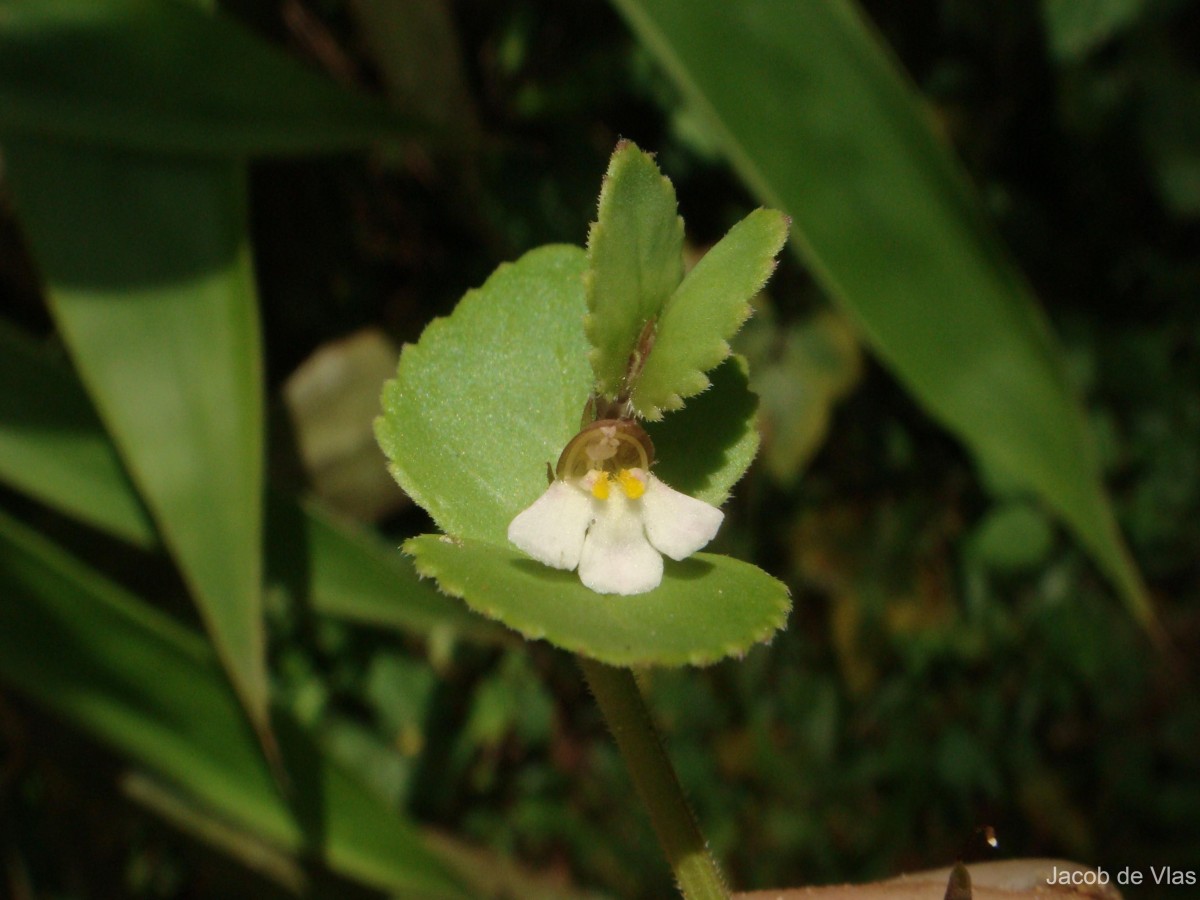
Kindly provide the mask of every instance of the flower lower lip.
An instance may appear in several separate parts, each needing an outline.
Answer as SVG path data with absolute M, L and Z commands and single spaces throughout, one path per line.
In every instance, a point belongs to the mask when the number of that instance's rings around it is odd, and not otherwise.
M 599 593 L 638 594 L 659 586 L 663 576 L 662 554 L 680 561 L 705 546 L 715 535 L 724 517 L 718 508 L 673 490 L 644 469 L 621 469 L 613 476 L 602 470 L 593 469 L 580 479 L 556 479 L 541 497 L 514 518 L 508 529 L 509 540 L 536 560 L 552 567 L 569 570 L 578 568 L 583 584 Z

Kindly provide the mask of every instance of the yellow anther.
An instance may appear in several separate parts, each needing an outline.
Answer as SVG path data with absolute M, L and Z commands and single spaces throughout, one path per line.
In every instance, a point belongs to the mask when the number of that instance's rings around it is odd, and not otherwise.
M 646 486 L 644 479 L 639 477 L 632 471 L 628 469 L 621 469 L 617 477 L 626 496 L 630 499 L 638 499 L 644 494 Z
M 605 500 L 608 498 L 610 489 L 608 473 L 597 471 L 591 487 L 591 492 L 596 499 Z

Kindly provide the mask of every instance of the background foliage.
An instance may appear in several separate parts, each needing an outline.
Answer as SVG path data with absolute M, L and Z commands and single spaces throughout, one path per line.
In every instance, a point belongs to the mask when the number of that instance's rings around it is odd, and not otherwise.
M 696 255 L 758 203 L 723 155 L 708 112 L 675 86 L 613 7 L 599 2 L 404 4 L 373 0 L 230 0 L 217 24 L 180 3 L 148 24 L 132 1 L 106 6 L 177 43 L 148 43 L 118 17 L 132 60 L 113 80 L 67 79 L 96 90 L 73 106 L 22 90 L 34 73 L 83 71 L 88 55 L 40 59 L 0 15 L 0 124 L 6 173 L 0 254 L 0 422 L 0 882 L 13 897 L 221 897 L 385 891 L 474 894 L 501 876 L 548 893 L 663 897 L 670 882 L 617 755 L 569 658 L 541 644 L 518 645 L 421 585 L 392 548 L 432 523 L 390 488 L 369 430 L 395 351 L 501 264 L 544 242 L 584 243 L 605 161 L 619 135 L 652 149 L 674 183 Z M 1200 694 L 1195 689 L 1200 528 L 1200 241 L 1200 141 L 1194 111 L 1200 92 L 1200 7 L 1185 0 L 1046 0 L 1015 3 L 927 0 L 863 6 L 922 94 L 929 120 L 965 163 L 970 180 L 1061 340 L 1064 369 L 1083 401 L 1117 518 L 1176 651 L 1173 658 L 1147 640 L 1101 574 L 1028 489 L 1000 469 L 979 464 L 912 399 L 794 257 L 784 262 L 737 342 L 761 396 L 762 452 L 730 502 L 717 549 L 755 562 L 789 583 L 795 600 L 789 627 L 770 645 L 709 669 L 655 672 L 647 682 L 681 777 L 732 880 L 743 887 L 859 880 L 981 854 L 976 828 L 994 826 L 1003 855 L 1062 855 L 1107 866 L 1200 868 Z M 242 501 L 177 513 L 154 447 L 194 448 L 152 406 L 170 376 L 219 394 L 197 417 L 253 408 L 260 376 L 267 414 L 235 425 L 236 457 L 206 457 L 207 478 Z M 96 274 L 116 298 L 172 297 L 185 313 L 203 296 L 229 333 L 187 364 L 165 336 L 195 347 L 195 323 L 120 328 L 79 350 Z M 262 525 L 266 591 L 249 561 L 229 566 L 188 540 L 205 531 L 254 540 Z M 154 269 L 94 250 L 139 216 L 158 224 L 141 238 L 166 248 Z M 162 111 L 160 67 L 234 73 Z M 204 378 L 224 346 L 243 368 L 232 388 Z M 103 387 L 104 362 L 143 360 L 136 382 Z M 260 608 L 268 641 L 261 667 L 232 647 L 251 645 Z M 265 469 L 269 501 L 260 524 L 252 499 Z M 932 367 L 963 349 L 927 346 Z M 44 8 L 68 18 L 80 4 L 56 0 Z M 28 211 L 61 195 L 55 217 Z M 384 540 L 346 519 L 377 523 Z

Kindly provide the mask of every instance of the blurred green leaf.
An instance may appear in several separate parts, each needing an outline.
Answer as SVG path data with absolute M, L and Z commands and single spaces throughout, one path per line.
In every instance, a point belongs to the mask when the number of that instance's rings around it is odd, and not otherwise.
M 396 744 L 397 736 L 381 734 L 377 729 L 360 721 L 358 717 L 334 714 L 325 717 L 318 728 L 317 737 L 319 745 L 331 761 L 338 763 L 348 772 L 352 772 L 365 789 L 390 809 L 404 809 L 411 783 L 420 761 L 413 758 L 416 754 L 412 752 L 401 755 Z
M 1152 166 L 1157 186 L 1164 205 L 1178 216 L 1194 218 L 1200 215 L 1200 117 L 1195 114 L 1200 99 L 1200 78 L 1194 71 L 1181 66 L 1154 65 L 1146 75 L 1146 88 L 1143 92 L 1139 123 L 1144 147 Z
M 125 794 L 182 830 L 218 848 L 243 864 L 289 889 L 294 894 L 304 896 L 346 896 L 344 884 L 330 883 L 325 873 L 314 873 L 306 861 L 279 849 L 252 832 L 232 824 L 185 793 L 162 781 L 139 772 L 129 772 L 122 778 L 121 787 Z M 469 895 L 479 898 L 521 898 L 525 900 L 608 900 L 608 896 L 563 886 L 555 873 L 530 873 L 501 853 L 469 845 L 438 830 L 423 834 L 424 842 L 453 867 L 455 876 L 467 885 Z M 415 896 L 411 888 L 393 897 L 404 898 Z
M 763 434 L 763 463 L 772 476 L 782 484 L 792 484 L 823 444 L 835 406 L 858 383 L 862 373 L 862 353 L 856 333 L 844 316 L 831 310 L 824 310 L 805 321 L 784 330 L 777 346 L 763 347 L 759 335 L 752 335 L 748 341 L 756 351 L 752 359 L 752 383 L 761 403 L 760 421 Z M 774 335 L 777 327 L 768 323 L 762 329 Z
M 410 562 L 397 549 L 367 530 L 335 518 L 310 501 L 298 505 L 291 499 L 274 493 L 269 497 L 267 538 L 269 577 L 286 584 L 294 595 L 307 601 L 315 612 L 379 627 L 387 627 L 421 635 L 444 633 L 479 641 L 504 642 L 506 632 L 470 613 L 460 603 L 440 593 L 432 582 L 419 579 Z
M 189 3 L 166 0 L 0 0 L 0 134 L 104 145 L 121 149 L 198 156 L 330 152 L 357 148 L 376 138 L 402 136 L 413 131 L 409 122 L 379 102 L 344 89 L 274 49 L 223 15 L 211 15 Z
M 654 345 L 635 384 L 631 400 L 640 414 L 649 419 L 659 419 L 663 412 L 682 408 L 684 399 L 693 396 L 710 386 L 706 373 L 725 359 L 730 351 L 728 341 L 751 313 L 749 301 L 763 286 L 775 267 L 775 258 L 787 239 L 788 219 L 777 211 L 758 209 L 734 226 L 693 268 L 669 298 L 656 326 Z
M 295 894 L 301 894 L 310 886 L 307 872 L 301 862 L 281 848 L 231 821 L 183 790 L 160 778 L 150 775 L 142 767 L 122 773 L 119 783 L 122 792 L 131 800 L 143 806 L 178 829 L 218 849 L 256 873 L 285 886 Z
M 585 327 L 592 349 L 590 354 L 598 394 L 615 398 L 624 386 L 632 355 L 642 352 L 637 343 L 645 325 L 658 316 L 683 277 L 683 221 L 678 213 L 675 191 L 670 181 L 660 172 L 652 157 L 629 141 L 621 141 L 615 149 L 602 183 L 597 218 L 588 232 L 587 317 Z
M 431 667 L 421 659 L 394 653 L 381 653 L 373 658 L 366 677 L 364 697 L 374 709 L 384 734 L 392 738 L 398 747 L 408 755 L 415 755 L 424 739 L 423 732 L 430 714 L 430 705 L 436 702 L 438 679 Z
M 151 546 L 157 534 L 89 400 L 68 363 L 0 321 L 0 478 L 43 502 L 137 545 Z M 466 610 L 460 603 L 439 593 L 431 582 L 419 580 L 409 561 L 374 533 L 334 517 L 313 501 L 299 503 L 293 498 L 272 490 L 267 497 L 267 579 L 284 585 L 293 597 L 321 614 L 424 635 L 441 632 L 489 642 L 504 639 L 506 632 Z
M 1155 622 L 1145 588 L 1117 530 L 1079 404 L 1066 383 L 1061 352 L 1021 278 L 1009 262 L 956 163 L 934 135 L 918 99 L 854 6 L 844 0 L 727 3 L 715 0 L 613 0 L 634 30 L 696 106 L 705 111 L 728 156 L 761 199 L 792 214 L 794 244 L 828 292 L 851 311 L 877 353 L 929 412 L 962 439 L 984 463 L 1007 469 L 1040 494 L 1068 523 L 1144 624 Z
M 415 111 L 426 121 L 440 123 L 455 136 L 456 141 L 472 144 L 478 140 L 479 127 L 463 53 L 452 9 L 446 4 L 438 2 L 396 3 L 391 0 L 351 0 L 350 5 L 360 21 L 360 32 L 392 100 L 398 108 Z M 468 149 L 460 143 L 455 149 Z
M 509 652 L 504 656 L 497 671 L 483 681 L 474 693 L 470 711 L 461 733 L 461 740 L 473 749 L 481 747 L 496 748 L 511 733 L 515 733 L 526 748 L 545 744 L 551 736 L 554 713 L 554 704 L 545 686 L 531 665 L 529 654 L 522 652 Z
M 257 301 L 246 234 L 243 166 L 237 162 L 165 160 L 126 156 L 38 141 L 8 141 L 4 151 L 17 210 L 46 284 L 51 310 L 83 380 L 167 546 L 178 565 L 233 682 L 262 734 L 268 734 L 268 693 L 262 613 L 263 400 Z
M 1002 572 L 1030 570 L 1044 564 L 1053 546 L 1054 534 L 1051 524 L 1040 510 L 1028 502 L 1010 501 L 992 509 L 977 527 L 970 540 L 970 554 L 984 566 Z
M 0 479 L 68 514 L 140 546 L 150 546 L 157 540 L 153 523 L 130 483 L 117 453 L 96 416 L 95 411 L 67 364 L 57 365 L 31 341 L 0 320 Z
M 468 896 L 448 867 L 426 847 L 415 829 L 366 793 L 354 780 L 322 756 L 312 742 L 287 716 L 276 714 L 281 752 L 291 776 L 291 796 L 285 801 L 210 650 L 198 636 L 144 604 L 7 517 L 0 515 L 0 676 L 9 685 L 67 721 L 181 787 L 200 804 L 292 853 L 314 855 L 335 871 L 369 885 L 411 896 L 451 897 Z
M 600 595 L 583 586 L 576 573 L 548 568 L 517 551 L 482 541 L 427 535 L 406 541 L 405 550 L 416 557 L 418 572 L 436 578 L 447 593 L 462 597 L 477 613 L 500 620 L 532 640 L 546 639 L 556 645 L 615 666 L 708 664 L 729 656 L 741 656 L 755 643 L 767 640 L 784 625 L 791 605 L 786 587 L 756 567 L 729 557 L 701 553 L 679 562 L 668 561 L 661 586 L 637 596 Z
M 1124 28 L 1135 22 L 1146 6 L 1146 0 L 1041 0 L 1041 10 L 1048 43 L 1056 59 L 1067 61 L 1079 60 Z

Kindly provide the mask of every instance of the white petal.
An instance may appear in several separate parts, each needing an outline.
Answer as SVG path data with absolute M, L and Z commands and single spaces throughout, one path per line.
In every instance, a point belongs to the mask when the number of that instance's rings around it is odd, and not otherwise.
M 579 566 L 579 573 L 582 583 L 593 591 L 626 595 L 643 593 L 656 587 L 661 583 L 663 572 L 662 558 L 647 540 L 637 504 L 627 500 L 619 490 L 614 490 L 607 501 L 596 501 L 597 516 L 585 539 Z
M 512 520 L 507 531 L 508 539 L 520 549 L 539 562 L 555 568 L 570 570 L 575 568 L 579 563 L 586 532 L 593 515 L 591 497 L 571 484 L 556 479 L 541 497 Z
M 645 530 L 651 544 L 659 551 L 676 560 L 682 560 L 705 546 L 716 534 L 723 519 L 723 512 L 709 504 L 676 491 L 651 475 L 641 501 L 643 505 Z

